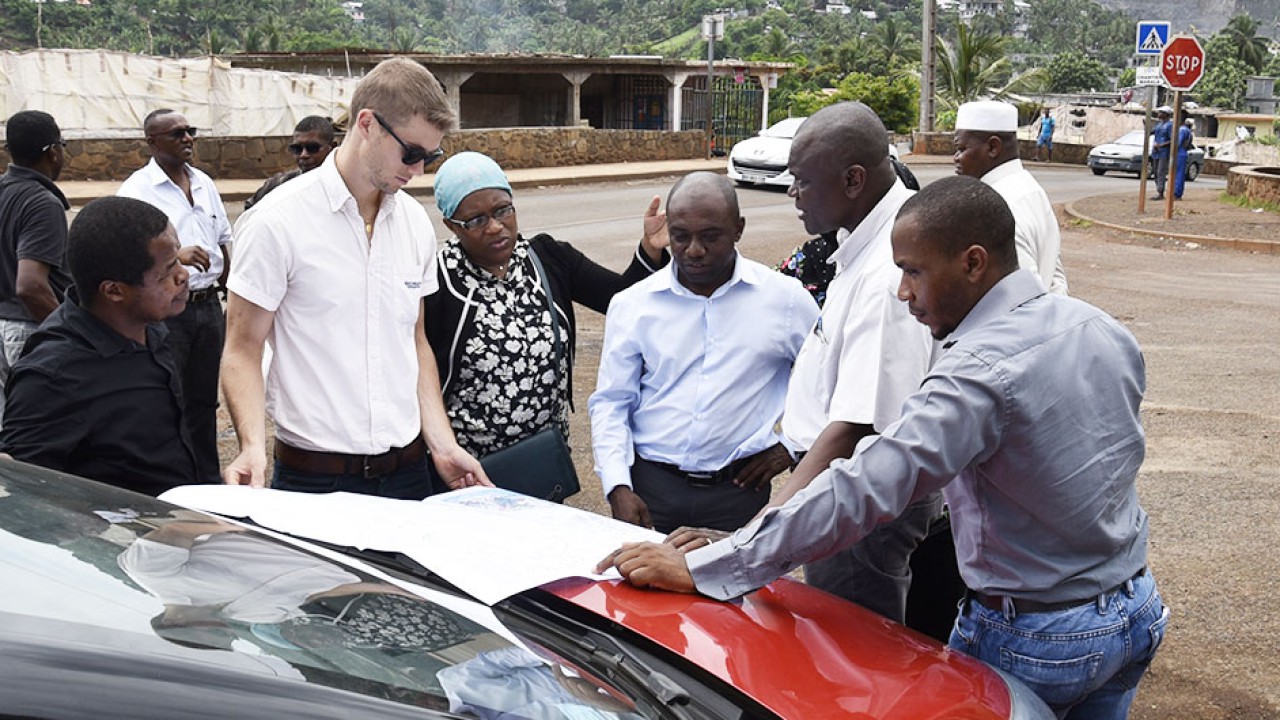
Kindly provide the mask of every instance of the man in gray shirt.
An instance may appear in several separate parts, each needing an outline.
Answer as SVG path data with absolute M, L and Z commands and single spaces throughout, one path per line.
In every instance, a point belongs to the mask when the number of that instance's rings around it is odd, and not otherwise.
M 898 514 L 917 496 L 945 487 L 961 574 L 969 589 L 949 645 L 1011 672 L 1064 718 L 1123 718 L 1162 638 L 1168 615 L 1146 564 L 1148 524 L 1134 485 L 1146 446 L 1138 411 L 1145 387 L 1144 360 L 1133 336 L 1110 316 L 1078 300 L 1048 294 L 1034 274 L 1018 268 L 1012 215 L 997 192 L 971 177 L 954 177 L 934 182 L 902 206 L 892 236 L 894 260 L 903 273 L 898 295 L 945 348 L 918 391 L 905 402 L 901 419 L 879 435 L 862 440 L 853 458 L 835 463 L 796 496 L 723 541 L 682 553 L 672 544 L 628 544 L 603 561 L 637 585 L 732 598 L 754 590 L 807 561 L 832 554 Z

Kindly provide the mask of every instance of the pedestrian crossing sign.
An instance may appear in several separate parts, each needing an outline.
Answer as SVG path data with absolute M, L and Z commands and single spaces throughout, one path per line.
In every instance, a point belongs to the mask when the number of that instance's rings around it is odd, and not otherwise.
M 1136 55 L 1159 56 L 1164 47 L 1168 42 L 1170 34 L 1170 22 L 1142 21 L 1137 23 L 1136 42 Z

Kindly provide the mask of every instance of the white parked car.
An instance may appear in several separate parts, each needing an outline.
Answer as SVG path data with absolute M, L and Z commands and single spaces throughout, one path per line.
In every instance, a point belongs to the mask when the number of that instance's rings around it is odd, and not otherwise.
M 792 140 L 807 117 L 794 117 L 782 120 L 757 134 L 734 145 L 729 154 L 727 177 L 742 185 L 764 184 L 786 187 L 791 185 L 793 179 L 787 167 Z
M 788 187 L 794 182 L 787 166 L 792 142 L 801 125 L 806 121 L 808 117 L 792 117 L 780 121 L 752 137 L 735 144 L 729 154 L 727 177 L 741 185 L 767 185 Z M 891 157 L 898 158 L 899 154 L 895 146 L 889 142 L 888 149 Z

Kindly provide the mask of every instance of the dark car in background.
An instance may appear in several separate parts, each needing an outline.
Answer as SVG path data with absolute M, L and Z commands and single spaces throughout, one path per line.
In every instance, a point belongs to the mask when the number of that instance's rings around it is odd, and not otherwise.
M 1094 147 L 1088 155 L 1087 164 L 1095 175 L 1102 175 L 1109 171 L 1117 171 L 1137 174 L 1141 172 L 1143 152 L 1143 131 L 1139 129 L 1128 132 L 1110 143 Z M 1194 147 L 1188 153 L 1186 175 L 1186 181 L 1194 181 L 1202 171 L 1205 155 L 1204 150 Z M 1149 141 L 1148 147 L 1154 146 L 1154 142 Z M 1153 165 L 1148 172 L 1154 172 Z
M 0 459 L 0 716 L 64 720 L 80 718 L 628 718 L 1052 718 L 1024 686 L 971 658 L 800 583 L 783 579 L 732 604 L 691 596 L 638 590 L 620 582 L 580 579 L 554 582 L 485 606 L 403 555 L 311 543 L 63 474 Z M 463 537 L 452 550 L 478 567 L 500 567 L 499 559 L 470 555 Z

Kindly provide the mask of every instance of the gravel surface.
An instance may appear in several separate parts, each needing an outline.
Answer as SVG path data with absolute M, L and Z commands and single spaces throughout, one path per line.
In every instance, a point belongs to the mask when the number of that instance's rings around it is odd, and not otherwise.
M 1138 485 L 1152 528 L 1150 562 L 1173 616 L 1167 638 L 1139 693 L 1131 716 L 1137 720 L 1176 718 L 1255 720 L 1280 717 L 1280 663 L 1276 662 L 1280 614 L 1270 609 L 1271 585 L 1280 575 L 1280 560 L 1271 552 L 1280 513 L 1280 319 L 1280 255 L 1224 250 L 1167 238 L 1131 235 L 1063 218 L 1064 259 L 1072 294 L 1103 308 L 1125 323 L 1140 340 L 1148 366 L 1148 390 L 1143 411 L 1149 447 Z M 594 385 L 604 318 L 580 308 L 572 440 L 583 489 L 569 504 L 607 514 L 591 465 L 587 399 Z M 1253 213 L 1218 202 L 1216 190 L 1189 190 L 1174 221 L 1159 221 L 1167 232 L 1280 239 L 1280 219 L 1271 213 Z M 1078 201 L 1077 207 L 1102 220 L 1136 222 L 1136 193 Z M 792 247 L 751 237 L 754 258 L 770 264 L 785 256 Z M 223 412 L 223 455 L 225 464 L 234 450 L 234 438 Z M 604 256 L 597 260 L 621 268 L 626 258 Z M 1148 202 L 1147 216 L 1164 213 Z

